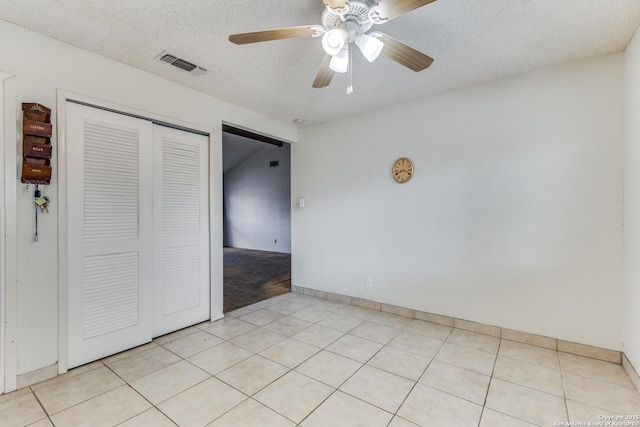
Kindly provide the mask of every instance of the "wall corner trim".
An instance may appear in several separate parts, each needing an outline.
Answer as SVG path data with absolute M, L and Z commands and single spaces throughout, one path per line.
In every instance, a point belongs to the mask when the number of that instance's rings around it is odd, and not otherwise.
M 622 353 L 622 365 L 634 386 L 640 394 L 640 376 L 637 371 L 631 363 L 627 357 L 626 354 Z
M 0 385 L 0 391 L 6 393 L 17 389 L 17 347 L 16 338 L 17 328 L 16 324 L 17 318 L 17 179 L 18 172 L 17 161 L 17 141 L 18 129 L 16 76 L 10 76 L 1 81 L 3 88 L 3 115 L 0 119 L 5 121 L 3 140 L 4 144 L 4 177 L 3 187 L 4 199 L 4 221 L 2 229 L 4 236 L 4 246 L 1 251 L 3 267 L 2 272 L 3 276 L 0 282 L 0 299 L 4 302 L 0 312 L 2 323 L 0 328 L 4 328 L 1 334 L 3 341 L 0 347 L 4 354 L 0 356 L 4 378 L 4 384 Z

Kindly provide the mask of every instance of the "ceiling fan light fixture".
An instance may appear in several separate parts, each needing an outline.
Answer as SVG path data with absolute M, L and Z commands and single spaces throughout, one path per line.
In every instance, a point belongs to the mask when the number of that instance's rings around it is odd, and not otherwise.
M 335 72 L 340 73 L 346 73 L 348 69 L 349 59 L 348 50 L 348 45 L 338 53 L 333 56 L 329 64 L 329 68 Z
M 376 24 L 381 24 L 424 6 L 437 0 L 322 0 L 326 7 L 321 14 L 321 25 L 311 25 L 280 28 L 229 35 L 229 41 L 235 44 L 245 44 L 304 37 L 317 37 L 321 39 L 325 55 L 311 87 L 322 88 L 329 86 L 335 72 L 347 74 L 347 94 L 353 93 L 353 57 L 355 49 L 352 45 L 357 45 L 363 56 L 371 63 L 384 51 L 388 58 L 413 71 L 417 72 L 427 69 L 433 62 L 433 58 L 383 33 L 369 30 Z
M 341 52 L 347 41 L 348 36 L 347 31 L 341 28 L 335 28 L 325 32 L 322 38 L 322 46 L 326 53 L 333 56 Z
M 363 55 L 369 62 L 373 62 L 380 54 L 384 46 L 383 42 L 377 38 L 364 34 L 360 34 L 356 40 L 356 44 L 359 48 Z

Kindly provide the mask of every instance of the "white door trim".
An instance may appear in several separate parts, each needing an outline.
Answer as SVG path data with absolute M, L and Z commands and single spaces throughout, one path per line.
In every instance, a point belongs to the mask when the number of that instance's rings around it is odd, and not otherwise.
M 158 114 L 91 98 L 64 90 L 57 90 L 58 178 L 58 235 L 58 261 L 59 317 L 58 368 L 60 375 L 68 370 L 68 308 L 67 304 L 68 290 L 68 232 L 67 225 L 68 213 L 66 208 L 68 200 L 67 182 L 67 131 L 66 127 L 67 113 L 67 101 L 72 100 L 102 108 L 150 119 L 209 134 L 209 162 L 210 214 L 209 219 L 210 241 L 210 275 L 211 321 L 222 317 L 223 300 L 222 247 L 222 222 L 212 220 L 222 217 L 222 124 L 213 129 L 171 118 Z
M 16 81 L 15 77 L 4 73 L 0 73 L 0 100 L 2 104 L 0 115 L 2 138 L 2 149 L 0 149 L 0 186 L 3 190 L 4 198 L 0 198 L 0 219 L 0 233 L 1 237 L 0 260 L 0 300 L 2 304 L 0 308 L 0 393 L 16 390 L 17 386 L 16 320 L 17 316 L 16 310 L 17 244 L 17 144 L 17 113 Z

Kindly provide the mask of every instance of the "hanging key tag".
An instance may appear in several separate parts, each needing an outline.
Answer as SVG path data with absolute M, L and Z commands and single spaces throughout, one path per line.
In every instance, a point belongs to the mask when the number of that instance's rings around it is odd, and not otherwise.
M 48 198 L 44 197 L 39 197 L 35 199 L 35 204 L 40 208 L 43 213 L 46 209 L 47 214 L 48 212 L 47 206 L 48 204 Z
M 49 203 L 50 205 L 50 199 L 47 195 L 48 185 L 44 185 L 42 196 L 42 198 L 46 200 L 45 204 L 42 206 L 45 212 L 48 213 L 49 213 L 48 208 Z

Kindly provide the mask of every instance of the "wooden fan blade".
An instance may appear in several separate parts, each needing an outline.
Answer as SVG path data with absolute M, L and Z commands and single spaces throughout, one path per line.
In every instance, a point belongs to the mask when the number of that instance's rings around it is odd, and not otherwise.
M 344 8 L 347 2 L 347 0 L 323 0 L 324 4 L 328 7 L 332 9 L 340 9 Z
M 433 2 L 437 0 L 382 0 L 379 4 L 377 10 L 379 17 L 383 20 L 390 20 Z
M 333 57 L 327 54 L 324 58 L 317 75 L 313 83 L 312 87 L 317 88 L 322 88 L 328 86 L 331 82 L 332 78 L 335 72 L 329 68 L 329 64 L 332 58 Z
M 378 32 L 370 34 L 377 37 L 385 44 L 381 53 L 396 62 L 414 71 L 418 72 L 427 68 L 433 63 L 434 59 L 419 51 L 385 34 Z
M 307 26 L 282 28 L 248 33 L 235 34 L 229 36 L 229 41 L 239 45 L 253 43 L 299 37 L 312 37 L 322 35 L 324 28 L 317 25 L 313 25 Z

